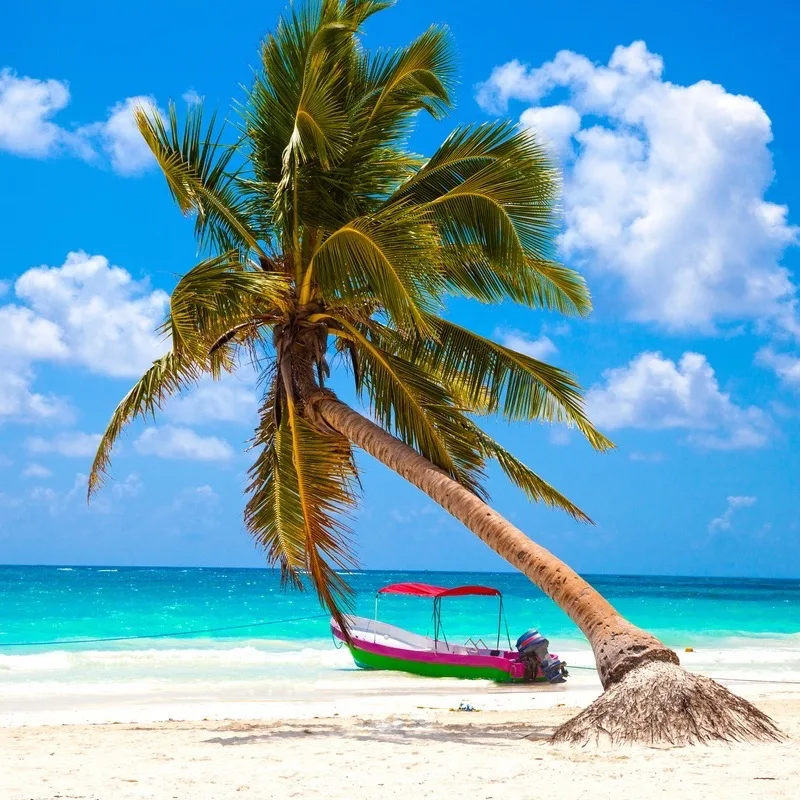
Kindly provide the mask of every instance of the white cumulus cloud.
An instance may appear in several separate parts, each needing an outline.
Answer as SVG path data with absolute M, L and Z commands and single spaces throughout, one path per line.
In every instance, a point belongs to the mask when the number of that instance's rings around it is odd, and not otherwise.
M 556 105 L 554 106 L 530 108 L 522 113 L 520 120 L 523 125 L 536 131 L 550 144 L 555 154 L 563 158 L 567 158 L 571 155 L 573 147 L 572 139 L 581 126 L 581 116 L 575 109 L 567 105 Z
M 16 295 L 28 307 L 0 306 L 0 319 L 9 319 L 19 327 L 20 333 L 10 344 L 22 357 L 65 360 L 78 363 L 95 373 L 117 377 L 138 377 L 152 361 L 166 351 L 167 345 L 156 332 L 168 305 L 168 296 L 164 291 L 150 289 L 146 283 L 137 282 L 125 269 L 110 264 L 104 256 L 75 252 L 69 253 L 64 264 L 57 267 L 43 266 L 30 269 L 21 275 L 14 287 Z M 31 333 L 28 338 L 24 334 L 26 326 Z
M 757 498 L 752 496 L 729 496 L 727 499 L 727 505 L 726 509 L 720 516 L 713 519 L 709 522 L 708 527 L 710 532 L 722 531 L 731 529 L 733 517 L 737 509 L 749 507 L 756 503 Z
M 136 176 L 156 165 L 155 159 L 137 127 L 133 113 L 137 107 L 158 111 L 155 99 L 149 96 L 134 96 L 117 103 L 110 109 L 108 119 L 103 122 L 94 123 L 79 130 L 78 135 L 84 138 L 88 143 L 97 145 L 108 156 L 112 169 L 119 174 L 125 176 Z
M 152 455 L 163 458 L 198 460 L 203 461 L 227 461 L 233 457 L 234 451 L 225 440 L 212 436 L 203 436 L 188 428 L 178 426 L 165 425 L 146 429 L 134 443 L 135 450 L 144 455 Z
M 52 471 L 42 465 L 34 463 L 31 463 L 25 467 L 22 473 L 23 477 L 30 478 L 45 479 L 52 476 Z
M 50 438 L 36 437 L 29 438 L 26 445 L 30 453 L 54 453 L 68 457 L 90 457 L 94 455 L 101 438 L 101 434 L 93 434 L 77 431 L 67 431 Z
M 727 393 L 721 391 L 713 369 L 703 354 L 686 352 L 677 363 L 656 352 L 643 352 L 625 366 L 607 370 L 603 373 L 604 383 L 589 390 L 586 399 L 588 416 L 602 429 L 612 430 L 626 428 L 651 429 L 681 429 L 689 431 L 687 438 L 689 442 L 704 448 L 730 450 L 762 447 L 767 443 L 772 427 L 770 416 L 757 407 L 743 407 L 736 404 Z
M 8 362 L 12 355 L 16 361 L 47 359 L 59 360 L 67 356 L 68 350 L 63 338 L 61 328 L 50 320 L 38 316 L 29 308 L 8 304 L 0 307 L 0 328 L 3 332 L 4 346 L 4 353 L 0 358 Z
M 525 332 L 514 329 L 508 329 L 498 328 L 494 334 L 496 339 L 504 346 L 535 359 L 543 360 L 557 353 L 558 349 L 550 337 L 544 335 L 534 338 Z
M 756 356 L 756 362 L 761 365 L 772 369 L 778 376 L 781 381 L 787 386 L 794 389 L 800 389 L 800 357 L 787 353 L 778 352 L 772 347 L 767 347 L 760 349 Z
M 646 452 L 632 451 L 628 456 L 631 461 L 646 463 L 659 463 L 663 461 L 665 456 L 660 452 Z
M 571 262 L 621 285 L 630 317 L 675 331 L 693 330 L 715 332 L 723 324 L 750 320 L 755 325 L 800 334 L 794 284 L 780 260 L 786 248 L 797 240 L 797 229 L 787 223 L 787 207 L 764 199 L 773 178 L 771 121 L 756 99 L 727 92 L 723 87 L 704 79 L 686 87 L 663 79 L 663 58 L 649 51 L 643 41 L 616 48 L 607 65 L 598 65 L 576 52 L 560 51 L 553 60 L 532 69 L 515 60 L 497 68 L 479 89 L 478 100 L 489 111 L 504 111 L 511 99 L 534 104 L 522 114 L 522 121 L 566 146 L 572 136 L 576 142 L 575 158 L 565 178 L 563 253 Z M 556 90 L 559 105 L 542 104 Z
M 79 365 L 96 374 L 118 377 L 138 377 L 152 361 L 166 351 L 168 345 L 156 332 L 168 304 L 168 295 L 163 291 L 151 289 L 146 282 L 138 282 L 124 269 L 111 265 L 105 257 L 74 251 L 60 267 L 42 266 L 27 270 L 14 282 L 13 295 L 5 296 L 6 304 L 0 304 L 0 328 L 3 332 L 3 346 L 0 350 L 0 421 L 31 422 L 40 420 L 67 423 L 75 416 L 67 399 L 36 391 L 34 366 L 39 362 Z
M 74 417 L 74 411 L 66 398 L 56 396 L 50 393 L 44 394 L 35 391 L 32 386 L 34 378 L 33 373 L 26 367 L 11 367 L 0 360 L 0 421 L 27 422 L 49 421 L 56 423 L 69 423 Z
M 230 381 L 226 382 L 207 382 L 185 395 L 174 399 L 166 408 L 166 412 L 169 417 L 179 422 L 192 424 L 218 421 L 254 424 L 258 405 L 256 396 L 252 388 Z
M 128 97 L 112 106 L 105 120 L 92 122 L 73 129 L 59 125 L 52 119 L 70 103 L 70 89 L 65 81 L 18 76 L 12 69 L 5 68 L 0 71 L 0 149 L 17 155 L 42 158 L 62 154 L 70 154 L 98 164 L 107 164 L 117 173 L 124 176 L 138 175 L 155 165 L 155 160 L 135 124 L 132 111 L 138 106 L 152 108 L 163 116 L 153 97 L 142 95 Z
M 45 157 L 53 154 L 66 143 L 67 132 L 51 121 L 51 117 L 69 104 L 70 96 L 67 84 L 57 80 L 40 80 L 28 77 L 19 77 L 11 69 L 0 70 L 0 149 L 22 156 Z
M 143 489 L 143 485 L 138 475 L 132 473 L 128 475 L 124 481 L 112 483 L 111 491 L 114 496 L 120 498 L 130 498 L 138 496 Z

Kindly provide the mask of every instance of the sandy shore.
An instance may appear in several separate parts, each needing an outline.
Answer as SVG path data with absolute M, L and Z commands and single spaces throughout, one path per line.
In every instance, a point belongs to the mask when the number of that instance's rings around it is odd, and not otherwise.
M 387 795 L 415 798 L 468 798 L 475 800 L 554 798 L 558 800 L 618 798 L 797 798 L 800 784 L 800 692 L 768 696 L 753 690 L 745 692 L 777 721 L 790 740 L 779 744 L 743 744 L 677 748 L 621 747 L 610 749 L 556 747 L 544 741 L 553 727 L 576 712 L 572 704 L 552 704 L 560 697 L 539 697 L 538 707 L 527 701 L 515 710 L 488 710 L 498 705 L 490 694 L 483 695 L 482 711 L 470 713 L 442 709 L 453 697 L 437 695 L 408 698 L 400 714 L 374 708 L 364 714 L 355 702 L 337 716 L 259 719 L 174 721 L 147 723 L 33 725 L 21 724 L 0 728 L 0 796 L 5 800 L 130 800 L 206 800 L 325 797 L 334 800 L 372 800 Z

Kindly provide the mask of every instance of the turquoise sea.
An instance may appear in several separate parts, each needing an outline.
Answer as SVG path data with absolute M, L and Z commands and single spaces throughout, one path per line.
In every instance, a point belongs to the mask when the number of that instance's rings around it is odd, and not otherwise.
M 101 567 L 32 567 L 0 566 L 0 724 L 31 724 L 75 721 L 261 717 L 266 714 L 330 713 L 348 707 L 394 710 L 435 701 L 447 706 L 464 698 L 477 703 L 545 702 L 542 695 L 522 686 L 523 696 L 483 681 L 453 681 L 357 670 L 346 649 L 336 649 L 315 594 L 281 590 L 278 574 L 270 570 Z M 746 689 L 755 682 L 800 683 L 800 580 L 772 580 L 619 576 L 599 575 L 587 577 L 627 618 L 658 635 L 678 651 L 686 667 Z M 568 618 L 524 577 L 513 573 L 356 572 L 350 575 L 357 613 L 372 616 L 378 587 L 401 581 L 420 581 L 439 585 L 486 584 L 501 589 L 511 642 L 531 627 L 539 628 L 550 640 L 550 648 L 570 664 L 570 679 L 564 687 L 572 703 L 588 702 L 599 689 L 589 645 Z M 489 644 L 497 637 L 498 605 L 494 597 L 452 598 L 443 600 L 444 629 L 450 642 L 480 637 Z M 420 633 L 431 633 L 431 601 L 426 599 L 386 596 L 380 600 L 380 618 Z M 502 625 L 500 645 L 505 644 L 506 628 Z
M 0 566 L 0 709 L 22 709 L 44 697 L 48 709 L 91 696 L 122 697 L 136 689 L 138 702 L 162 691 L 201 701 L 213 690 L 226 697 L 282 699 L 304 687 L 315 697 L 327 691 L 335 695 L 385 680 L 356 671 L 346 650 L 336 650 L 315 594 L 281 590 L 275 571 L 253 569 Z M 776 580 L 620 576 L 586 576 L 624 615 L 677 649 L 687 666 L 716 676 L 800 681 L 800 580 Z M 412 580 L 447 586 L 478 583 L 498 587 L 503 593 L 510 640 L 536 626 L 551 640 L 551 650 L 589 671 L 593 662 L 586 642 L 568 618 L 524 577 L 513 573 L 420 573 L 367 571 L 350 574 L 358 614 L 373 615 L 376 589 L 389 583 Z M 498 604 L 494 597 L 444 599 L 443 608 L 444 629 L 450 641 L 463 641 L 470 636 L 490 642 L 497 636 Z M 421 633 L 431 631 L 431 601 L 388 595 L 380 600 L 380 618 Z M 696 653 L 684 657 L 685 647 L 693 647 Z M 502 626 L 501 647 L 507 634 Z
M 250 641 L 257 639 L 304 642 L 328 640 L 328 624 L 313 592 L 283 591 L 275 571 L 258 569 L 0 566 L 0 654 L 23 652 L 11 643 L 52 642 L 33 650 L 51 649 L 70 639 L 158 635 L 271 622 L 277 623 L 179 637 L 184 643 Z M 662 637 L 669 644 L 676 647 L 757 639 L 793 639 L 800 636 L 800 580 L 610 576 L 586 576 L 628 619 Z M 512 640 L 530 627 L 539 627 L 553 642 L 581 640 L 579 631 L 559 609 L 522 575 L 511 573 L 422 573 L 365 571 L 351 574 L 357 613 L 372 616 L 376 589 L 391 582 L 414 580 L 446 586 L 478 583 L 497 587 L 504 593 L 504 607 Z M 457 636 L 478 634 L 485 637 L 496 631 L 497 601 L 493 598 L 452 598 L 444 601 L 445 630 Z M 380 602 L 381 616 L 394 623 L 423 632 L 430 623 L 431 603 L 424 599 L 384 596 Z M 91 649 L 128 649 L 133 642 L 91 643 Z M 166 644 L 173 647 L 177 638 L 166 636 Z M 70 644 L 73 651 L 90 645 Z M 281 623 L 299 617 L 318 617 Z M 147 644 L 160 647 L 156 638 Z

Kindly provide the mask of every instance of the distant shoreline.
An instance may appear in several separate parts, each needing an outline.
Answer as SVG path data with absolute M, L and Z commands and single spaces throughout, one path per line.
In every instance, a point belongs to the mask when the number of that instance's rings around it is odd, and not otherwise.
M 143 565 L 104 564 L 67 564 L 55 563 L 49 564 L 1 563 L 0 568 L 85 569 L 164 570 L 202 570 L 267 572 L 274 574 L 280 573 L 278 568 L 252 566 L 170 565 L 147 564 Z M 718 574 L 714 575 L 700 574 L 684 574 L 596 572 L 578 572 L 587 579 L 596 578 L 612 578 L 685 580 L 736 581 L 770 581 L 792 583 L 800 582 L 800 576 L 782 576 L 774 577 L 759 575 L 750 576 Z M 350 571 L 350 574 L 359 574 L 394 573 L 428 575 L 436 574 L 451 575 L 475 574 L 504 576 L 517 573 L 514 569 L 494 570 L 427 570 L 396 568 L 367 568 Z

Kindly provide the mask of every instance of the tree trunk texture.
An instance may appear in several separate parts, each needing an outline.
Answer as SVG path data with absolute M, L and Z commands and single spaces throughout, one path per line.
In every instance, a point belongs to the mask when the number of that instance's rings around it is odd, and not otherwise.
M 718 739 L 775 738 L 780 735 L 772 722 L 762 712 L 709 679 L 689 674 L 680 668 L 678 656 L 654 636 L 628 622 L 595 589 L 567 565 L 532 540 L 459 483 L 408 446 L 324 390 L 306 399 L 306 413 L 313 422 L 332 428 L 427 494 L 509 563 L 524 574 L 567 613 L 585 635 L 592 646 L 602 687 L 608 691 L 585 711 L 555 732 L 555 740 L 584 742 L 604 734 L 614 741 L 656 741 L 685 742 Z M 718 717 L 721 698 L 728 697 L 737 713 L 731 725 L 705 716 L 687 723 L 685 712 L 697 690 L 704 695 L 712 684 L 714 716 Z M 670 704 L 671 713 L 641 706 L 638 716 L 630 710 L 655 697 L 645 677 L 659 664 L 663 666 L 653 674 L 663 678 L 666 691 L 658 696 L 675 700 L 676 691 L 684 701 Z M 626 720 L 615 717 L 621 701 L 624 697 Z

